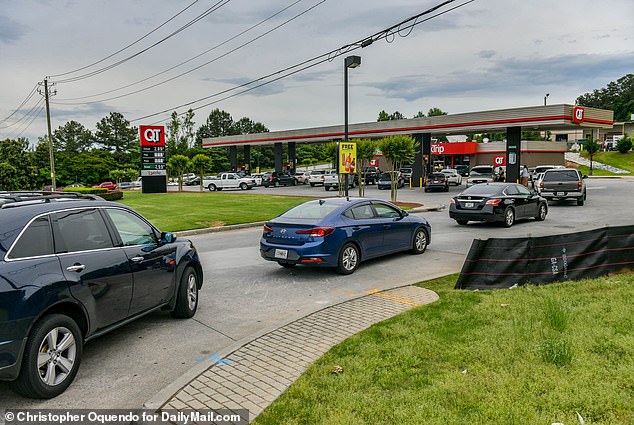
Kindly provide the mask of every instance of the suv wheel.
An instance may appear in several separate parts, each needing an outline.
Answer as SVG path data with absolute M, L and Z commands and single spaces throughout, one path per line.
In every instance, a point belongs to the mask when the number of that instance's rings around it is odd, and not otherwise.
M 184 271 L 179 285 L 176 304 L 174 309 L 171 314 L 173 317 L 180 318 L 191 318 L 196 313 L 198 302 L 198 277 L 194 269 L 188 266 Z
M 20 373 L 17 380 L 12 383 L 12 388 L 18 393 L 27 397 L 45 399 L 53 398 L 65 391 L 75 378 L 80 365 L 83 347 L 83 337 L 77 324 L 70 317 L 58 314 L 51 314 L 42 318 L 35 324 L 27 341 Z

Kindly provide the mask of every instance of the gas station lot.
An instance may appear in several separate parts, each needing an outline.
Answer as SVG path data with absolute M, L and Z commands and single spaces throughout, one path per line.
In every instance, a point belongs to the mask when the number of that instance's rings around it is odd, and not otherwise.
M 540 236 L 575 232 L 593 228 L 633 224 L 634 179 L 591 178 L 587 180 L 588 192 L 587 202 L 581 207 L 572 201 L 550 203 L 550 210 L 545 221 L 525 220 L 509 228 L 482 223 L 460 226 L 449 218 L 447 208 L 450 198 L 465 188 L 451 186 L 449 192 L 425 193 L 423 189 L 400 189 L 398 195 L 398 201 L 420 203 L 426 206 L 440 206 L 439 210 L 415 213 L 428 219 L 432 226 L 432 243 L 423 255 L 417 256 L 399 254 L 363 263 L 353 275 L 342 276 L 330 270 L 298 267 L 288 270 L 260 258 L 258 242 L 262 232 L 261 227 L 190 236 L 197 248 L 204 268 L 205 282 L 200 293 L 198 313 L 191 320 L 175 321 L 165 312 L 156 312 L 86 345 L 81 370 L 72 386 L 63 394 L 52 400 L 27 400 L 12 393 L 6 383 L 0 383 L 0 404 L 6 408 L 116 408 L 140 408 L 143 403 L 191 369 L 212 362 L 215 354 L 261 333 L 278 327 L 328 306 L 367 294 L 371 291 L 388 289 L 458 272 L 474 239 Z M 333 192 L 301 185 L 283 188 L 259 188 L 243 191 L 230 191 L 245 196 L 256 193 L 303 196 L 334 196 Z M 391 192 L 371 186 L 366 188 L 366 196 L 389 199 Z M 205 196 L 221 196 L 223 192 L 206 192 Z M 349 194 L 354 195 L 358 192 L 354 188 Z M 196 186 L 184 189 L 196 191 Z

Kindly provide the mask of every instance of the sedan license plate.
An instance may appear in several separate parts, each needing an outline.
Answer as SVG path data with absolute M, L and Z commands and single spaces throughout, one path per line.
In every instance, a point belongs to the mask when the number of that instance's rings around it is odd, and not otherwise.
M 464 204 L 465 208 L 472 208 L 474 207 L 474 203 L 472 202 L 468 202 Z
M 275 258 L 283 259 L 287 259 L 288 255 L 288 250 L 284 249 L 275 249 Z

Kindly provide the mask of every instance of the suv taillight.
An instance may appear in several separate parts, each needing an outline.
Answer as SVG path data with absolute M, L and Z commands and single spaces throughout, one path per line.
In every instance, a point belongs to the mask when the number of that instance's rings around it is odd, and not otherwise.
M 578 184 L 578 189 L 581 190 L 583 186 L 583 185 L 582 181 L 579 181 Z

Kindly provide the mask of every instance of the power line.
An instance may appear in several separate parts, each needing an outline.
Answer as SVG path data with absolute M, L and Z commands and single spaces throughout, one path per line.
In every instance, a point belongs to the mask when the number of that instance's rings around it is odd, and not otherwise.
M 186 107 L 190 107 L 194 104 L 261 82 L 257 85 L 209 103 L 190 109 L 197 110 L 245 93 L 290 76 L 328 61 L 331 61 L 340 56 L 352 51 L 369 46 L 374 42 L 384 39 L 388 42 L 393 42 L 388 39 L 398 34 L 402 37 L 407 37 L 411 32 L 403 32 L 416 26 L 474 2 L 476 0 L 468 0 L 444 11 L 439 12 L 422 20 L 418 19 L 424 16 L 428 15 L 449 4 L 455 2 L 455 0 L 448 0 L 423 12 L 406 19 L 390 27 L 376 33 L 371 36 L 333 50 L 291 66 L 266 75 L 229 89 L 224 90 L 156 113 L 150 114 L 131 120 L 133 122 L 153 117 Z M 276 76 L 278 76 L 268 81 L 263 81 Z M 182 115 L 185 113 L 181 113 L 177 115 Z
M 0 119 L 0 124 L 1 124 L 7 121 L 23 107 L 32 97 L 34 95 L 38 85 L 36 84 L 31 90 L 27 96 L 17 108 L 9 115 L 1 120 Z M 5 127 L 0 127 L 1 128 L 7 128 Z
M 195 0 L 179 12 L 160 25 L 138 39 L 113 53 L 97 61 L 85 66 L 64 73 L 56 74 L 51 75 L 51 77 L 58 77 L 70 74 L 87 69 L 88 68 L 103 62 L 120 53 L 124 51 L 143 40 L 167 24 L 176 18 L 190 8 L 200 0 Z
M 212 6 L 192 20 L 175 31 L 149 46 L 127 57 L 107 66 L 82 75 L 54 81 L 56 83 L 67 83 L 82 80 L 100 74 L 116 67 L 146 52 L 181 32 L 198 22 L 230 2 L 232 0 L 220 0 Z
M 303 0 L 297 0 L 277 12 L 246 29 L 203 52 L 198 54 L 187 60 L 166 69 L 153 75 L 121 87 L 96 94 L 74 98 L 60 99 L 54 104 L 76 105 L 97 103 L 120 98 L 138 93 L 161 85 L 199 69 L 232 53 L 259 39 L 311 10 L 317 6 L 327 1 L 323 0 L 317 4 L 270 30 L 256 37 L 233 49 L 228 52 L 198 66 L 175 76 L 141 89 L 128 93 L 96 101 L 86 102 L 70 102 L 68 101 L 85 99 L 99 96 L 119 91 L 144 82 L 161 75 L 192 61 L 230 42 L 270 20 L 282 13 Z
M 2 128 L 7 128 L 16 127 L 8 134 L 7 138 L 12 138 L 13 135 L 18 134 L 17 138 L 22 134 L 31 126 L 34 121 L 44 108 L 44 99 L 40 98 L 36 104 L 29 109 L 20 119 Z

